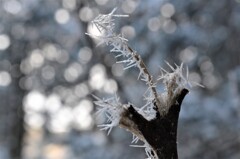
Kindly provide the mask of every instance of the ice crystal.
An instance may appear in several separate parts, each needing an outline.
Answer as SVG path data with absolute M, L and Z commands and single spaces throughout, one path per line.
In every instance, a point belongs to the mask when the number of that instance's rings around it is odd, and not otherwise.
M 123 109 L 123 105 L 119 102 L 119 98 L 115 95 L 115 97 L 107 99 L 101 99 L 93 95 L 96 100 L 94 103 L 99 106 L 97 111 L 96 113 L 97 115 L 103 113 L 106 115 L 107 119 L 107 124 L 102 124 L 97 126 L 101 128 L 100 130 L 107 130 L 109 135 L 110 131 L 111 133 L 112 128 L 119 125 L 120 117 L 121 113 Z
M 186 74 L 184 74 L 184 71 L 183 62 L 179 67 L 176 63 L 175 65 L 175 69 L 173 65 L 172 67 L 168 62 L 165 63 L 171 68 L 172 72 L 169 72 L 162 68 L 161 69 L 162 74 L 161 75 L 158 80 L 162 80 L 165 85 L 165 88 L 167 92 L 170 91 L 176 91 L 185 88 L 190 88 L 194 85 L 205 87 L 200 84 L 189 80 L 189 71 L 187 66 L 186 69 Z
M 144 148 L 145 150 L 145 152 L 148 158 L 145 159 L 158 159 L 157 155 L 154 153 L 151 147 L 147 142 L 148 141 L 142 141 L 145 143 L 142 145 L 130 145 L 131 147 Z

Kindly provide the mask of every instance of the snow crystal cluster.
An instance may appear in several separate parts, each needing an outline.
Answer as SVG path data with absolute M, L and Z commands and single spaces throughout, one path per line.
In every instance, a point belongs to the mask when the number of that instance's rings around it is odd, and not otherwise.
M 93 97 L 97 100 L 94 103 L 99 106 L 99 108 L 97 112 L 96 111 L 96 115 L 104 113 L 106 115 L 107 119 L 107 124 L 102 124 L 98 126 L 101 127 L 101 130 L 107 130 L 109 135 L 110 131 L 111 133 L 112 128 L 119 125 L 120 118 L 121 118 L 120 116 L 122 112 L 124 107 L 123 106 L 119 101 L 119 99 L 115 94 L 115 97 L 107 99 L 101 99 L 95 96 Z

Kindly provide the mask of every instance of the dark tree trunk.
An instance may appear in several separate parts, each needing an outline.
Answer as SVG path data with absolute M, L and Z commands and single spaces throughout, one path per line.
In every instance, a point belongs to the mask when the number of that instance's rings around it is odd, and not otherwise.
M 9 105 L 8 105 L 10 108 L 8 113 L 11 118 L 9 122 L 9 138 L 11 138 L 13 142 L 9 141 L 10 145 L 10 155 L 12 159 L 21 159 L 22 157 L 22 149 L 24 134 L 24 112 L 22 104 L 23 99 L 25 90 L 24 92 L 19 86 L 19 80 L 17 79 L 16 78 L 13 82 L 13 91 L 9 98 Z
M 0 122 L 2 129 L 0 129 L 0 134 L 3 138 L 0 138 L 0 142 L 1 142 L 8 152 L 10 159 L 21 159 L 22 142 L 24 133 L 24 114 L 22 104 L 22 100 L 24 95 L 24 91 L 19 87 L 19 80 L 17 79 L 12 79 L 12 83 L 8 87 L 3 89 L 4 90 L 0 90 L 1 102 L 0 107 L 1 105 L 0 114 L 1 118 Z
M 20 87 L 20 80 L 23 76 L 20 71 L 20 65 L 25 56 L 24 51 L 22 51 L 28 43 L 21 42 L 17 42 L 13 40 L 12 42 L 14 47 L 9 48 L 3 55 L 3 59 L 9 64 L 8 68 L 4 67 L 3 66 L 4 70 L 8 72 L 11 76 L 11 82 L 8 86 L 0 87 L 0 95 L 1 99 L 0 106 L 0 142 L 3 147 L 4 145 L 6 155 L 6 159 L 10 158 L 11 159 L 22 159 L 22 149 L 24 133 L 24 123 L 23 98 L 26 91 Z M 12 36 L 11 39 L 15 39 Z M 2 62 L 0 59 L 0 64 Z
M 188 90 L 187 89 L 183 89 L 180 94 L 176 99 L 175 104 L 171 106 L 167 114 L 163 115 L 163 116 L 158 113 L 157 114 L 156 118 L 150 121 L 146 120 L 143 116 L 136 111 L 132 105 L 128 109 L 131 119 L 137 126 L 139 130 L 148 143 L 149 143 L 157 155 L 159 159 L 176 159 L 178 158 L 177 147 L 177 132 L 178 120 L 182 102 L 185 96 L 188 92 Z

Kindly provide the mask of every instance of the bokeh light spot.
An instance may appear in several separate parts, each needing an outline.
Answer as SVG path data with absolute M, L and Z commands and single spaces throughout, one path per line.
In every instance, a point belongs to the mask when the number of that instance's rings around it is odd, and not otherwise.
M 19 86 L 23 89 L 27 90 L 31 90 L 33 86 L 33 84 L 34 78 L 30 76 L 31 77 L 22 77 L 19 82 Z
M 63 7 L 70 10 L 74 10 L 76 7 L 76 0 L 63 0 L 62 3 Z
M 4 87 L 8 86 L 11 82 L 12 81 L 11 76 L 8 72 L 4 71 L 1 71 L 0 74 L 0 86 Z
M 173 20 L 169 19 L 168 19 L 164 21 L 163 25 L 163 29 L 166 33 L 171 34 L 175 32 L 177 28 L 176 24 Z
M 135 37 L 136 33 L 134 28 L 131 26 L 125 26 L 121 28 L 121 31 L 125 38 L 130 39 L 134 37 Z
M 34 69 L 33 68 L 28 59 L 23 59 L 25 60 L 22 60 L 20 65 L 20 69 L 22 73 L 27 74 L 32 73 L 30 72 Z
M 111 70 L 114 76 L 119 77 L 123 75 L 124 73 L 124 66 L 121 64 L 116 64 L 116 63 L 112 65 L 112 69 Z
M 162 5 L 160 10 L 161 12 L 161 13 L 164 17 L 169 18 L 173 16 L 175 12 L 175 8 L 171 3 L 167 3 L 163 5 L 163 7 Z
M 160 19 L 156 17 L 154 17 L 148 20 L 148 26 L 149 30 L 154 31 L 158 31 L 161 25 Z
M 42 51 L 43 53 L 45 58 L 49 60 L 53 61 L 59 58 L 60 54 L 57 48 L 54 44 L 48 43 L 45 45 L 44 46 Z
M 24 122 L 25 120 L 26 124 L 32 128 L 36 129 L 40 129 L 44 124 L 45 123 L 45 119 L 42 114 L 38 113 L 26 113 L 25 117 L 24 118 Z
M 180 52 L 180 58 L 182 62 L 187 63 L 185 62 L 190 62 L 196 58 L 197 54 L 197 49 L 195 47 L 191 46 L 190 46 L 186 48 Z
M 79 97 L 80 98 L 85 97 L 88 93 L 89 95 L 89 89 L 87 85 L 88 84 L 82 83 L 80 84 L 79 84 L 75 87 L 74 91 L 75 95 Z
M 44 159 L 65 159 L 69 158 L 67 156 L 69 155 L 67 155 L 69 152 L 69 148 L 66 146 L 64 146 L 60 144 L 49 144 L 45 146 L 43 151 L 42 155 Z
M 90 71 L 90 78 L 89 83 L 92 88 L 95 89 L 99 90 L 100 89 L 103 87 L 106 79 L 106 72 L 105 67 L 101 64 L 97 64 L 93 66 Z
M 52 114 L 53 113 L 57 112 L 61 107 L 62 106 L 60 97 L 56 94 L 52 94 L 48 96 L 45 102 L 45 108 L 48 112 Z
M 81 48 L 78 54 L 79 61 L 83 63 L 87 63 L 91 60 L 92 56 L 92 50 L 88 47 L 85 47 Z
M 64 133 L 69 132 L 70 128 L 70 126 L 72 119 L 72 109 L 70 107 L 64 106 L 66 107 L 63 107 L 56 112 L 55 113 L 52 118 L 49 125 L 48 126 L 49 130 L 53 133 Z
M 72 64 L 66 69 L 64 73 L 64 78 L 67 80 L 65 81 L 72 82 L 76 81 L 78 77 L 82 74 L 83 70 L 82 66 L 81 65 L 77 63 L 74 63 Z
M 58 9 L 55 13 L 54 17 L 56 21 L 60 24 L 65 24 L 69 21 L 70 17 L 70 16 L 69 12 L 65 9 Z
M 116 81 L 112 79 L 109 79 L 105 82 L 104 87 L 104 91 L 107 93 L 112 94 L 117 92 L 118 88 L 117 82 Z
M 196 72 L 191 72 L 189 75 L 189 80 L 197 83 L 201 83 L 201 76 Z
M 218 84 L 219 86 L 219 81 L 216 76 L 213 76 L 215 75 L 208 73 L 210 74 L 206 74 L 203 79 L 203 85 L 207 87 L 208 89 L 212 90 L 216 88 L 217 88 Z
M 80 19 L 83 21 L 87 22 L 92 20 L 93 18 L 93 12 L 91 8 L 87 7 L 84 7 L 80 10 L 79 15 Z
M 124 1 L 122 4 L 122 9 L 125 13 L 130 14 L 133 12 L 134 12 L 134 11 L 136 8 L 138 4 L 138 2 L 134 0 L 126 0 L 128 1 Z
M 34 68 L 38 68 L 42 66 L 44 62 L 44 58 L 40 50 L 38 49 L 34 50 L 33 50 L 30 56 L 29 61 L 32 67 Z
M 91 128 L 93 124 L 93 120 L 91 116 L 91 114 L 90 114 L 93 109 L 93 105 L 92 102 L 86 99 L 84 100 L 83 100 L 73 109 L 74 117 L 74 123 L 78 129 L 83 130 L 87 130 L 91 129 Z
M 205 73 L 209 74 L 207 73 L 212 73 L 214 71 L 214 67 L 211 61 L 210 60 L 207 60 L 203 61 L 200 65 L 200 69 L 202 73 L 207 74 Z
M 42 112 L 44 109 L 44 105 L 46 98 L 43 94 L 38 91 L 32 91 L 28 93 L 24 98 L 23 102 L 24 108 L 26 112 Z
M 0 50 L 4 50 L 8 48 L 10 45 L 10 40 L 9 36 L 5 34 L 1 34 L 0 37 Z
M 8 0 L 4 2 L 4 9 L 8 12 L 12 14 L 17 14 L 22 10 L 22 6 L 20 2 L 15 0 Z

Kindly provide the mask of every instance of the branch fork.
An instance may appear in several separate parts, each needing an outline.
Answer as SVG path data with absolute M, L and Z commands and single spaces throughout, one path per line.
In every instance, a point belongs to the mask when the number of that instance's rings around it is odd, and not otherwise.
M 147 87 L 148 87 L 146 93 L 148 97 L 145 97 L 146 103 L 143 107 L 136 107 L 132 104 L 123 104 L 119 102 L 119 98 L 117 97 L 105 100 L 95 97 L 96 99 L 95 104 L 99 106 L 98 113 L 105 113 L 108 120 L 107 124 L 100 125 L 102 130 L 108 130 L 108 135 L 114 126 L 119 126 L 131 132 L 134 137 L 132 143 L 136 143 L 136 141 L 140 140 L 144 142 L 143 146 L 131 145 L 135 147 L 145 147 L 145 152 L 149 159 L 178 159 L 177 148 L 177 129 L 179 114 L 182 102 L 188 91 L 187 87 L 193 85 L 188 79 L 188 68 L 185 76 L 183 73 L 183 64 L 174 66 L 175 68 L 166 62 L 169 66 L 172 72 L 167 72 L 162 67 L 162 73 L 157 82 L 154 82 L 153 79 L 146 66 L 139 54 L 128 45 L 127 40 L 120 34 L 115 34 L 115 28 L 114 17 L 126 17 L 127 15 L 115 15 L 116 7 L 111 13 L 104 15 L 100 15 L 94 19 L 92 23 L 97 27 L 101 35 L 97 36 L 87 33 L 87 35 L 100 40 L 100 44 L 104 44 L 112 46 L 111 52 L 116 53 L 116 58 L 121 56 L 127 60 L 117 61 L 117 63 L 123 63 L 126 65 L 125 70 L 136 66 L 139 70 L 139 79 L 146 83 Z M 157 92 L 156 87 L 159 81 L 162 81 L 165 86 L 165 92 L 161 93 Z

